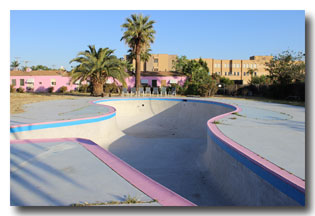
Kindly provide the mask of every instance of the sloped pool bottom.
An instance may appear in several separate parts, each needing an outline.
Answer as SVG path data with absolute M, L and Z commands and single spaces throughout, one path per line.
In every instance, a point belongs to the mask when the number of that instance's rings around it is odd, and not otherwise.
M 161 184 L 165 186 L 194 203 L 201 206 L 232 205 L 234 204 L 229 200 L 214 187 L 209 176 L 203 166 L 202 159 L 207 147 L 207 132 L 206 123 L 209 118 L 232 110 L 228 108 L 212 104 L 194 103 L 173 101 L 135 100 L 132 101 L 114 101 L 103 103 L 114 107 L 117 111 L 116 117 L 118 126 L 125 135 L 124 135 L 109 145 L 108 150 L 137 169 Z

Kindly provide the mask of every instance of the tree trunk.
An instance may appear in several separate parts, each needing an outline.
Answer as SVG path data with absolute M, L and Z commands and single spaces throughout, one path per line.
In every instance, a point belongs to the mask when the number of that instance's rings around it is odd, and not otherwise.
M 103 83 L 101 82 L 94 82 L 93 85 L 93 95 L 95 96 L 99 96 L 103 94 Z
M 138 92 L 141 83 L 140 81 L 141 77 L 141 73 L 140 68 L 141 70 L 141 64 L 140 66 L 141 62 L 140 55 L 141 51 L 140 53 L 141 50 L 139 44 L 136 49 L 136 89 Z

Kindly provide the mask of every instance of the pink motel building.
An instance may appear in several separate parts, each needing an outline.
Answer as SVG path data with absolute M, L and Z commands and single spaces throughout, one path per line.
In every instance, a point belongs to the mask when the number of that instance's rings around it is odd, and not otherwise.
M 30 72 L 22 71 L 10 71 L 10 83 L 16 88 L 22 87 L 25 90 L 32 89 L 36 92 L 47 92 L 49 87 L 54 87 L 54 91 L 57 92 L 61 86 L 66 86 L 68 91 L 72 90 L 76 90 L 80 87 L 80 82 L 71 83 L 71 79 L 68 72 L 62 71 L 28 71 Z M 142 72 L 141 81 L 142 84 L 146 84 L 152 87 L 168 86 L 172 84 L 178 84 L 182 86 L 186 80 L 186 76 L 179 74 L 176 72 Z M 129 89 L 135 86 L 135 76 L 131 76 L 126 78 L 126 82 Z M 106 83 L 113 83 L 113 79 L 109 78 Z M 88 82 L 82 82 L 83 85 Z M 120 85 L 120 83 L 117 84 Z

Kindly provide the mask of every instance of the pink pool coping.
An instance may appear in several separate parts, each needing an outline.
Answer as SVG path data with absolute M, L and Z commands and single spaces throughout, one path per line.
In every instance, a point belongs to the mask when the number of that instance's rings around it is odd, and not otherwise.
M 305 181 L 294 175 L 282 169 L 278 166 L 265 159 L 262 158 L 258 155 L 224 135 L 217 127 L 213 122 L 216 120 L 223 118 L 233 113 L 240 112 L 241 108 L 235 105 L 227 104 L 228 103 L 219 102 L 213 101 L 219 104 L 223 104 L 234 107 L 235 110 L 227 113 L 216 116 L 207 121 L 208 128 L 212 131 L 212 133 L 216 136 L 238 152 L 258 165 L 263 168 L 276 175 L 282 179 L 298 189 L 303 192 L 305 192 Z M 116 109 L 113 107 L 105 104 L 95 103 L 95 102 L 104 100 L 109 99 L 117 99 L 115 98 L 106 98 L 104 99 L 100 99 L 89 101 L 89 103 L 108 107 L 111 110 L 105 114 L 98 116 L 68 120 L 57 121 L 36 123 L 19 125 L 10 126 L 10 128 L 46 124 L 54 123 L 69 122 L 81 120 L 92 119 L 103 117 L 111 114 L 116 112 Z M 167 99 L 172 99 L 171 97 Z M 203 100 L 199 99 L 197 100 Z M 118 98 L 121 99 L 123 98 Z
M 169 189 L 158 183 L 123 161 L 113 154 L 98 145 L 90 140 L 86 139 L 78 138 L 51 138 L 49 139 L 33 139 L 15 140 L 11 140 L 11 144 L 17 144 L 40 143 L 55 142 L 70 141 L 79 143 L 95 156 L 132 185 L 153 199 L 163 206 L 196 206 L 195 204 L 182 197 Z
M 291 185 L 296 188 L 300 191 L 304 193 L 305 193 L 305 181 L 298 177 L 281 168 L 275 164 L 263 158 L 252 151 L 237 143 L 222 133 L 218 128 L 213 122 L 217 120 L 221 119 L 234 113 L 240 112 L 241 108 L 235 105 L 231 105 L 236 108 L 236 110 L 223 114 L 214 117 L 209 120 L 208 120 L 207 124 L 209 129 L 213 134 L 224 142 L 229 146 L 256 164 L 264 169 L 280 178 Z

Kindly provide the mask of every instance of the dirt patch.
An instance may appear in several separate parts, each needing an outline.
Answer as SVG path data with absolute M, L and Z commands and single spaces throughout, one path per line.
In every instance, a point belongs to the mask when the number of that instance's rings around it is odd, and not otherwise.
M 50 100 L 57 100 L 69 99 L 73 99 L 77 98 L 74 96 L 62 95 L 48 94 L 26 93 L 10 93 L 10 114 L 15 114 L 24 112 L 23 107 L 23 105 L 33 103 Z

